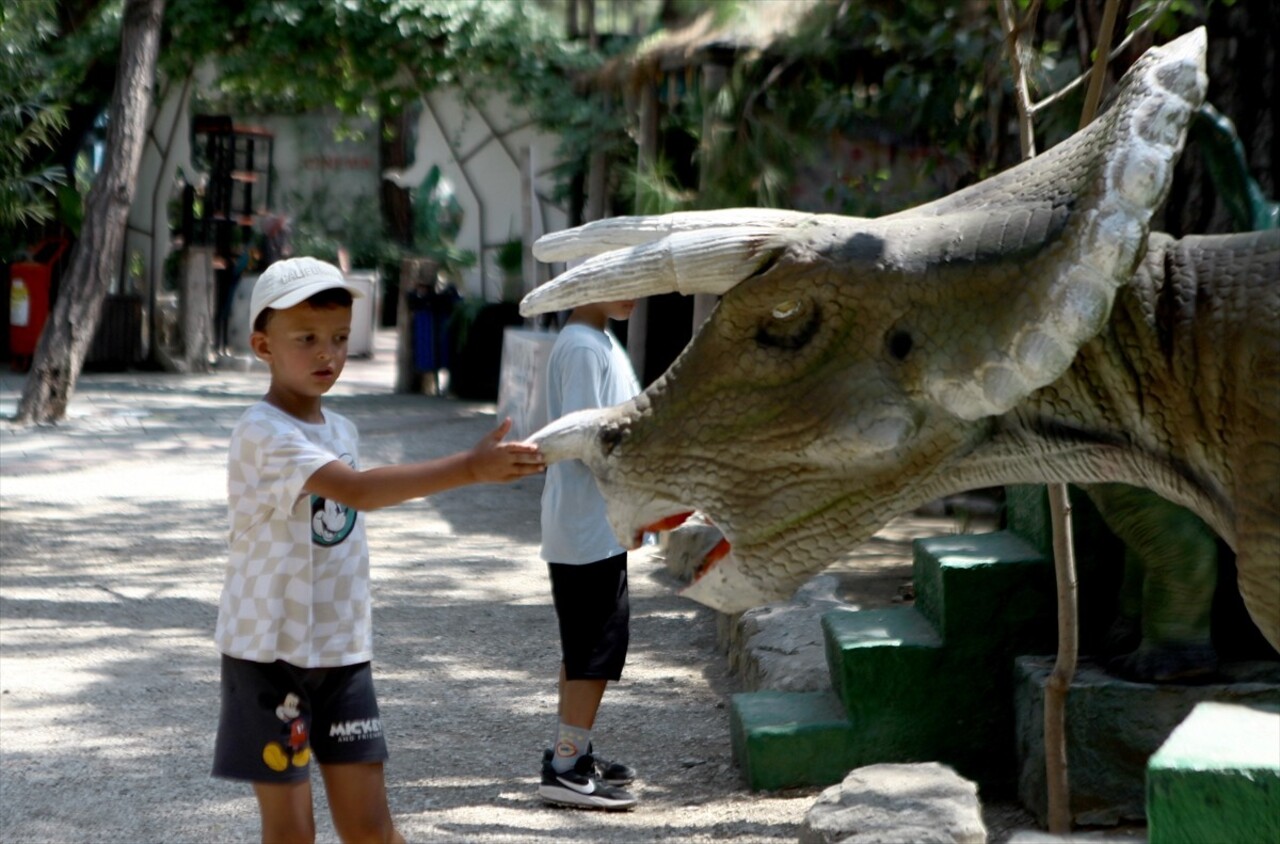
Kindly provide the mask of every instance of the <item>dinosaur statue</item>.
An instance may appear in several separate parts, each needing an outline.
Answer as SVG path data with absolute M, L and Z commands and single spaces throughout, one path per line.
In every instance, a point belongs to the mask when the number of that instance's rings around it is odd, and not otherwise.
M 695 509 L 710 517 L 732 545 L 731 555 L 712 553 L 685 595 L 730 613 L 778 599 L 902 512 L 944 495 L 1000 484 L 1057 482 L 1136 485 L 1196 514 L 1236 552 L 1239 588 L 1247 610 L 1272 648 L 1280 645 L 1280 231 L 1177 239 L 1150 230 L 1152 215 L 1164 200 L 1191 115 L 1204 99 L 1206 34 L 1200 28 L 1144 55 L 1121 80 L 1108 109 L 1089 126 L 1038 157 L 935 202 L 875 220 L 765 209 L 737 209 L 603 220 L 541 238 L 534 251 L 543 261 L 586 260 L 528 295 L 520 307 L 526 316 L 589 303 L 673 292 L 721 294 L 717 307 L 668 371 L 629 404 L 563 417 L 531 436 L 549 460 L 580 459 L 595 473 L 618 538 L 635 547 L 643 531 L 671 525 Z
M 1118 612 L 1102 646 L 1109 673 L 1140 682 L 1209 682 L 1217 677 L 1218 659 L 1211 622 L 1219 569 L 1218 539 L 1212 530 L 1198 516 L 1146 489 L 1125 484 L 1103 483 L 1083 486 L 1107 526 L 1124 545 L 1123 581 L 1119 593 Z

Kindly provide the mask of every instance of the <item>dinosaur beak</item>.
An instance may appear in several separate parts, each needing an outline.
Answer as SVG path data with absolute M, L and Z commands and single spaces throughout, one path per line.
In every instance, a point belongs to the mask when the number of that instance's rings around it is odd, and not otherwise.
M 524 443 L 537 446 L 548 465 L 563 460 L 579 459 L 591 467 L 595 456 L 599 454 L 599 433 L 612 408 L 593 408 L 568 414 L 550 423 L 528 437 Z

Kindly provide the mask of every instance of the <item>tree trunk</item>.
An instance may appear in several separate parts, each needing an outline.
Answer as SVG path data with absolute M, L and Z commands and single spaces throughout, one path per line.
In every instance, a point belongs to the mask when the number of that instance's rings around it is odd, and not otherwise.
M 15 421 L 25 424 L 57 422 L 65 417 L 69 400 L 94 335 L 102 306 L 121 263 L 127 218 L 135 191 L 151 101 L 165 0 L 127 0 L 122 18 L 120 63 L 109 112 L 106 162 L 89 190 L 81 236 L 73 249 L 58 299 L 37 344 Z
M 379 120 L 379 161 L 380 173 L 389 169 L 400 170 L 410 165 L 410 152 L 407 141 L 410 127 L 410 116 L 402 107 L 394 111 L 382 111 Z M 396 243 L 407 247 L 412 245 L 412 229 L 411 196 L 409 191 L 386 179 L 380 179 L 380 206 L 384 229 Z

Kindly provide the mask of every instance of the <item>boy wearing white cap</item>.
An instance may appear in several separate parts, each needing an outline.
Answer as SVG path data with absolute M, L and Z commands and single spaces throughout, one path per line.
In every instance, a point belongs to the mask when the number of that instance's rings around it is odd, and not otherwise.
M 508 481 L 543 470 L 542 459 L 535 447 L 501 441 L 511 426 L 509 419 L 467 451 L 434 460 L 362 471 L 358 468 L 358 434 L 352 422 L 322 406 L 322 397 L 340 377 L 346 361 L 353 299 L 363 294 L 336 267 L 312 258 L 294 258 L 273 263 L 256 282 L 251 299 L 251 348 L 270 368 L 268 393 L 243 414 L 231 436 L 228 464 L 230 554 L 214 638 L 222 657 L 222 698 L 213 775 L 252 782 L 259 805 L 263 840 L 314 840 L 309 762 L 313 753 L 320 766 L 336 830 L 343 841 L 403 842 L 390 815 L 382 769 L 387 753 L 371 676 L 372 641 L 368 550 L 361 513 L 471 483 Z

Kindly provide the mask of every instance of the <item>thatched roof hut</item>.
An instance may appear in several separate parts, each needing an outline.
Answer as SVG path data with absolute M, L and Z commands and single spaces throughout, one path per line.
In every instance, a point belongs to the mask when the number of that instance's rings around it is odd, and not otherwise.
M 632 49 L 610 60 L 585 81 L 591 87 L 603 90 L 631 92 L 640 87 L 659 83 L 665 76 L 682 71 L 691 72 L 706 63 L 725 65 L 761 54 L 782 37 L 792 33 L 807 14 L 826 0 L 752 0 L 752 2 L 708 10 L 684 27 L 662 31 L 642 41 Z

